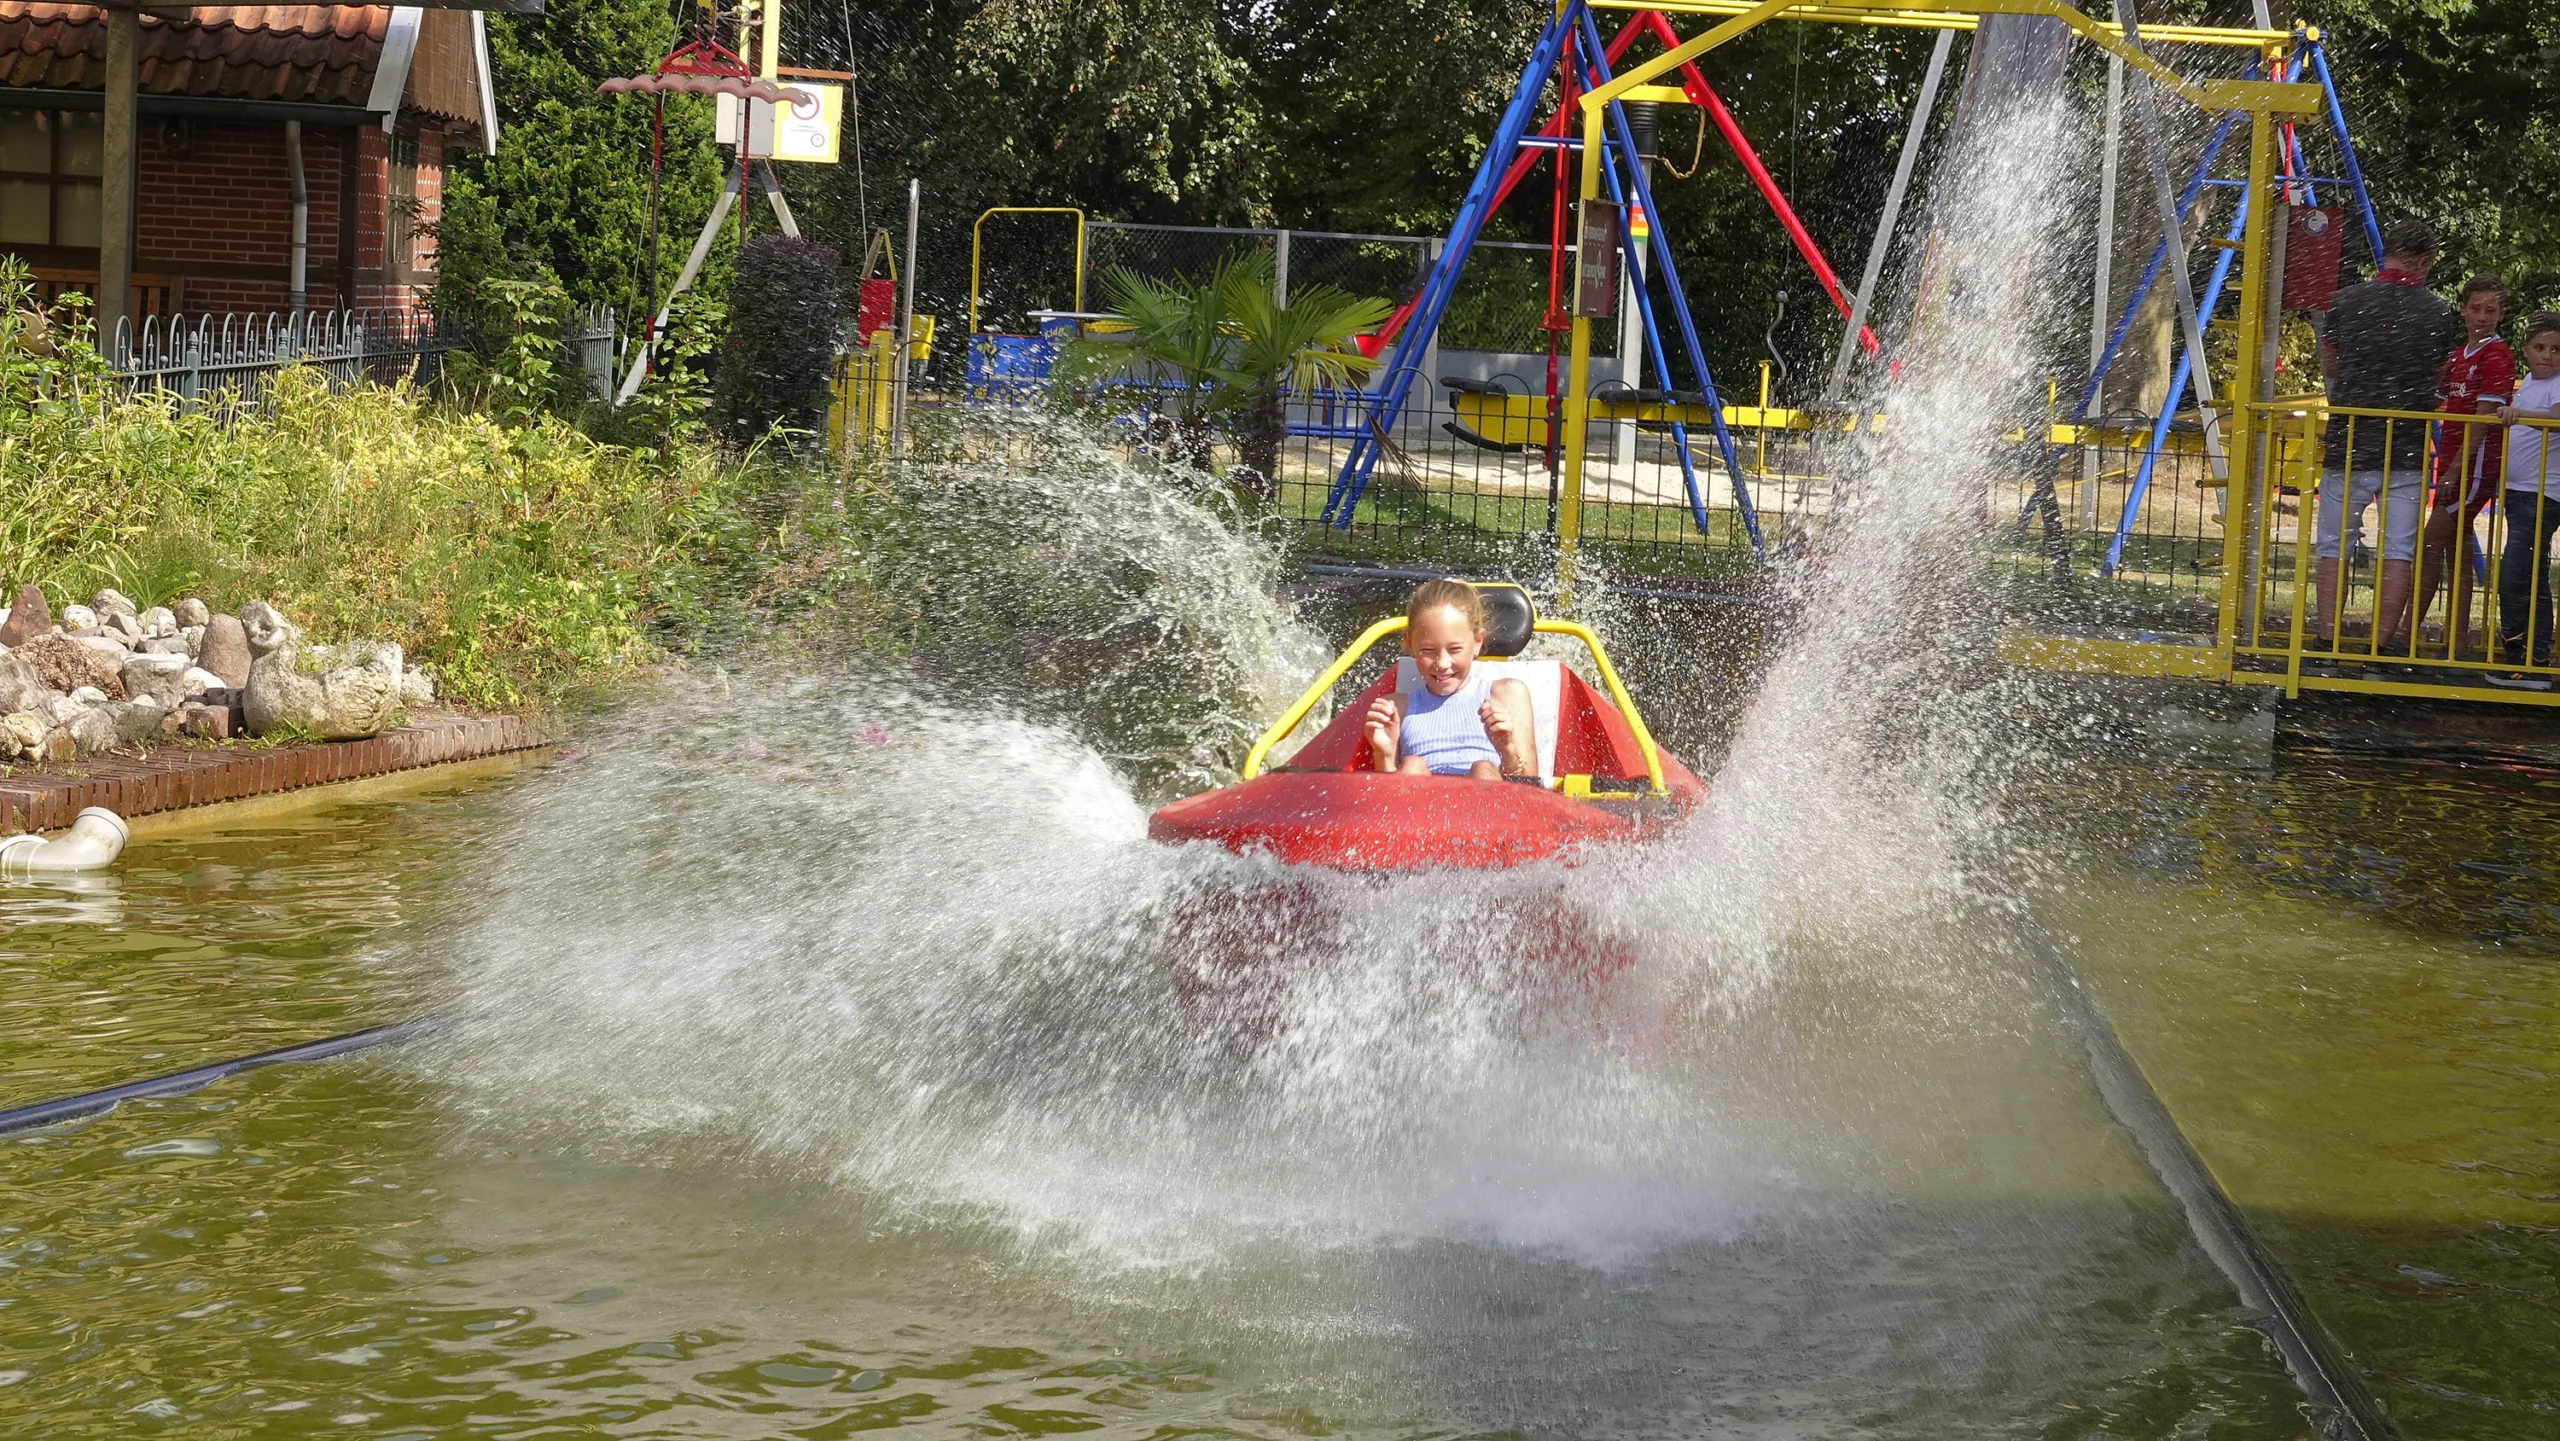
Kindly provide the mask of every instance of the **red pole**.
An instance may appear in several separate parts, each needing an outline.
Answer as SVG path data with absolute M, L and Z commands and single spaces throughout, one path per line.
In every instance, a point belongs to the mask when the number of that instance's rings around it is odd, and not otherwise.
M 1511 162 L 1498 186 L 1488 212 L 1499 209 L 1510 193 L 1540 159 L 1541 149 L 1526 149 Z M 1569 97 L 1534 133 L 1542 137 L 1561 138 L 1569 134 L 1574 105 Z M 1381 347 L 1396 336 L 1418 302 L 1418 296 L 1397 308 L 1380 328 L 1376 337 Z M 1606 53 L 1613 62 L 1623 53 L 1637 33 L 1638 21 L 1631 18 L 1608 45 Z M 1565 168 L 1564 151 L 1558 149 L 1559 168 Z M 1569 45 L 1568 56 L 1576 53 Z M 1572 88 L 1578 93 L 1578 82 Z
M 1682 66 L 1683 87 L 1691 101 L 1705 109 L 1787 232 L 1845 320 L 1853 310 L 1831 268 L 1737 124 L 1693 63 Z M 1681 39 L 1658 12 L 1646 11 L 1638 16 L 1665 46 L 1677 48 Z M 1860 345 L 1872 355 L 1881 348 L 1870 328 L 1860 327 Z

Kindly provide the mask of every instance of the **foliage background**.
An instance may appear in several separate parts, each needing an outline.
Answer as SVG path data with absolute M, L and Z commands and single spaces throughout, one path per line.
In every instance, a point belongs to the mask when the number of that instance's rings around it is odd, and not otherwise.
M 837 167 L 782 166 L 803 229 L 855 261 L 872 232 L 903 227 L 905 180 L 921 179 L 925 204 L 918 304 L 955 321 L 966 303 L 970 220 L 994 204 L 1078 204 L 1100 219 L 1424 234 L 1445 229 L 1544 12 L 1539 0 L 799 0 L 785 15 L 788 62 L 855 72 L 859 152 Z M 2487 266 L 2510 276 L 2518 306 L 2560 303 L 2560 8 L 2540 0 L 2335 0 L 2276 12 L 2324 27 L 2379 206 L 2433 219 L 2448 238 L 2442 282 Z M 548 17 L 491 17 L 506 138 L 495 162 L 459 155 L 448 254 L 470 269 L 498 263 L 546 268 L 579 300 L 637 301 L 646 223 L 647 104 L 594 96 L 597 80 L 641 69 L 674 43 L 678 8 L 643 0 L 556 0 Z M 1931 33 L 1816 25 L 1767 26 L 1710 56 L 1705 69 L 1846 280 L 1854 282 L 1928 53 Z M 1741 384 L 1761 355 L 1778 290 L 1792 294 L 1775 342 L 1797 371 L 1826 366 L 1838 323 L 1735 161 L 1711 134 L 1692 179 L 1657 178 L 1664 215 L 1716 368 Z M 682 250 L 719 182 L 705 101 L 670 104 L 667 244 Z M 1067 232 L 1021 220 L 989 236 L 997 267 L 1026 289 L 1066 298 Z M 2146 20 L 2248 23 L 2248 0 L 2145 5 Z M 2057 156 L 2057 190 L 2029 199 L 2086 210 L 2083 156 Z M 1496 235 L 1542 239 L 1544 210 L 1531 194 L 1495 223 Z M 1662 149 L 1676 167 L 1690 157 L 1694 119 L 1666 114 Z M 725 239 L 710 284 L 721 294 L 729 265 Z M 2139 215 L 2139 189 L 2127 190 L 2118 214 Z M 2093 88 L 2099 72 L 2083 61 L 2074 82 Z

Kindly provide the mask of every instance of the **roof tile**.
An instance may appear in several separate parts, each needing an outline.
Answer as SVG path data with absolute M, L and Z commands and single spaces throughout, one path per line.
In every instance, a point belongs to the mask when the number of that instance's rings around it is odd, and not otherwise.
M 244 6 L 197 8 L 184 17 L 146 13 L 141 17 L 141 89 L 149 94 L 361 105 L 368 98 L 391 15 L 388 6 Z M 0 86 L 102 89 L 107 35 L 103 11 L 95 6 L 0 0 Z

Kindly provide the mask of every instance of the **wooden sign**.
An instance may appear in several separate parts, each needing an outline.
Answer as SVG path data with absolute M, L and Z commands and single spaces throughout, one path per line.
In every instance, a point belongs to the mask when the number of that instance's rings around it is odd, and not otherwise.
M 1578 318 L 1607 319 L 1615 315 L 1622 270 L 1621 231 L 1624 216 L 1620 206 L 1604 201 L 1582 200 L 1578 224 L 1578 242 L 1573 315 Z

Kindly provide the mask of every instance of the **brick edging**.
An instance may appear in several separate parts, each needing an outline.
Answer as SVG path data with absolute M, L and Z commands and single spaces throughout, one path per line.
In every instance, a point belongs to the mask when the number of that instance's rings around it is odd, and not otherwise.
M 233 744 L 208 747 L 160 746 L 139 757 L 109 754 L 80 760 L 77 775 L 29 774 L 0 777 L 0 834 L 67 827 L 86 806 L 103 806 L 125 817 L 247 798 L 537 747 L 546 741 L 534 722 L 520 716 L 454 716 L 420 723 L 362 740 L 267 747 Z

